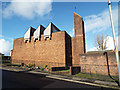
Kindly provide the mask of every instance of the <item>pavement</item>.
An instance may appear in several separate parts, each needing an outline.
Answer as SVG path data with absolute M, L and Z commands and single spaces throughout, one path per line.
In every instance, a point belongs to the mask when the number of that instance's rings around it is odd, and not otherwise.
M 84 78 L 75 77 L 62 75 L 57 75 L 49 73 L 44 73 L 46 72 L 42 73 L 44 72 L 32 71 L 26 71 L 18 68 L 10 67 L 0 67 L 0 69 L 11 71 L 19 72 L 30 73 L 39 74 L 43 74 L 47 76 L 45 77 L 56 79 L 67 81 L 77 83 L 90 85 L 95 86 L 103 87 L 107 88 L 120 89 L 120 87 L 117 86 L 119 85 L 115 82 L 109 82 L 97 80 L 93 80 Z

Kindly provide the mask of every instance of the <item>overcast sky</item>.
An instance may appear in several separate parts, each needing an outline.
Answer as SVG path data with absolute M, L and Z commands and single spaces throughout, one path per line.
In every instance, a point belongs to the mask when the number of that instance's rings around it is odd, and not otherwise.
M 46 2 L 36 2 L 29 2 L 29 0 L 21 0 L 21 2 L 16 2 L 16 0 L 8 0 L 12 2 L 5 2 L 5 1 L 0 3 L 0 12 L 2 16 L 2 33 L 0 33 L 0 52 L 6 54 L 4 55 L 8 55 L 10 50 L 13 48 L 13 42 L 15 38 L 19 38 L 24 36 L 24 34 L 29 27 L 32 26 L 33 28 L 37 28 L 40 24 L 44 26 L 45 28 L 51 22 L 52 22 L 62 31 L 67 31 L 73 38 L 74 36 L 74 17 L 73 12 L 75 12 L 75 6 L 76 8 L 76 13 L 78 13 L 81 17 L 82 15 L 85 25 L 85 35 L 86 47 L 87 51 L 92 51 L 96 50 L 96 49 L 94 41 L 97 34 L 103 34 L 108 36 L 107 38 L 109 39 L 107 44 L 108 50 L 114 49 L 113 39 L 109 13 L 109 9 L 108 7 L 107 0 L 104 2 L 53 2 L 50 0 L 46 0 L 50 2 Z M 117 39 L 117 41 L 119 36 L 120 39 L 120 32 L 118 36 L 118 3 L 119 2 L 113 2 L 111 3 L 112 7 L 112 11 L 115 29 Z

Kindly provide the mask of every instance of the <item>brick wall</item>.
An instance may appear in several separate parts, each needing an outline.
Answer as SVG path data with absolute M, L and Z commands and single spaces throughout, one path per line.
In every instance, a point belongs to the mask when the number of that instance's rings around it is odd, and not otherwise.
M 38 65 L 41 67 L 43 67 L 46 63 L 50 68 L 53 67 L 63 67 L 70 64 L 67 63 L 71 63 L 71 61 L 68 57 L 68 54 L 66 57 L 66 53 L 71 53 L 67 50 L 68 49 L 70 48 L 70 45 L 67 44 L 70 44 L 71 39 L 65 31 L 62 31 L 58 32 L 52 33 L 52 36 L 51 41 L 48 37 L 47 40 L 44 40 L 44 36 L 42 35 L 41 34 L 41 39 L 39 42 L 37 39 L 35 43 L 32 36 L 31 38 L 31 42 L 27 42 L 27 43 L 24 42 L 24 38 L 19 38 L 14 40 L 13 50 L 12 57 L 12 63 L 20 64 L 23 63 L 27 64 L 29 63 L 33 64 Z M 67 39 L 64 38 L 67 36 Z M 65 47 L 68 46 L 67 48 Z
M 115 53 L 113 52 L 106 52 L 108 53 L 100 52 L 98 53 L 97 51 L 96 53 L 92 53 L 80 54 L 79 64 L 81 68 L 81 72 L 90 73 L 98 74 L 109 75 L 109 74 L 112 75 L 116 75 L 114 76 L 118 75 L 118 71 L 115 57 Z
M 72 67 L 71 65 L 70 69 L 70 73 L 69 71 L 70 75 L 74 75 L 79 73 L 81 70 L 81 68 L 79 67 Z
M 85 40 L 84 27 L 84 23 L 81 16 L 75 13 L 74 14 L 74 23 L 75 37 L 72 37 L 72 60 L 73 66 L 79 66 L 79 54 L 84 54 L 86 52 L 85 49 Z
M 66 57 L 66 66 L 71 66 L 72 64 L 72 47 L 71 42 L 72 44 L 71 40 L 71 36 L 66 33 L 65 34 L 65 40 L 66 44 L 65 42 L 65 47 L 66 53 L 65 51 Z

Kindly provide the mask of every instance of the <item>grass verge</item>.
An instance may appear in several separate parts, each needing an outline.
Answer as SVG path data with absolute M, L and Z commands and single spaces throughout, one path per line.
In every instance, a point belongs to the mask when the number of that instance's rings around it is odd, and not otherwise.
M 81 78 L 84 78 L 96 80 L 109 81 L 114 82 L 114 81 L 119 79 L 118 76 L 112 76 L 110 77 L 109 75 L 105 75 L 93 74 L 83 73 L 79 73 L 75 75 L 73 75 L 73 76 Z M 112 78 L 111 79 L 111 77 L 112 77 Z

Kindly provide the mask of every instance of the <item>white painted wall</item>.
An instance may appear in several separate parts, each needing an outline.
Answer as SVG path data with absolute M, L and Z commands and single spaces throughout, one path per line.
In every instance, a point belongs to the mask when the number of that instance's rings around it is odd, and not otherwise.
M 48 38 L 50 38 L 52 33 L 51 24 L 52 26 L 51 22 L 44 31 L 44 38 L 50 37 Z
M 40 40 L 40 35 L 41 35 L 40 31 L 41 29 L 40 24 L 34 33 L 33 38 L 34 36 L 34 41 L 36 39 Z

